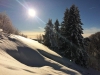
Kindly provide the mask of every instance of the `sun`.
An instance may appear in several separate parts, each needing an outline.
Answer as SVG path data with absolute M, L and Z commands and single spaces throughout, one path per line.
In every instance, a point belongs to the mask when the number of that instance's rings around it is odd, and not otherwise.
M 29 10 L 28 8 L 28 12 L 29 16 L 34 17 L 36 15 L 36 11 L 35 10 L 30 8 Z

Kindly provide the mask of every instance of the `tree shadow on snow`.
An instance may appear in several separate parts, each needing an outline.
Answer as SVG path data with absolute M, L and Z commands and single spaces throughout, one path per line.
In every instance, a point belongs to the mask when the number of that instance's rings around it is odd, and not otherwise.
M 68 64 L 63 61 L 63 60 L 64 59 L 59 57 L 46 52 L 46 51 L 38 49 L 39 52 L 43 55 L 61 64 L 67 67 L 68 67 Z M 67 70 L 62 68 L 62 66 L 58 65 L 59 64 L 48 62 L 47 60 L 47 65 L 55 69 L 56 70 L 58 70 L 64 72 L 68 74 L 75 75 L 78 73 L 74 72 L 75 71 L 74 69 L 70 68 L 72 70 L 67 69 Z M 72 71 L 73 69 L 74 71 Z
M 10 55 L 20 62 L 28 66 L 35 67 L 49 66 L 55 69 L 56 70 L 58 70 L 64 72 L 68 74 L 73 74 L 74 75 L 78 73 L 72 72 L 74 71 L 62 69 L 62 66 L 58 65 L 59 64 L 49 62 L 44 59 L 42 55 L 41 57 L 41 54 L 40 55 L 37 51 L 27 47 L 18 47 L 18 50 L 6 50 L 9 55 Z M 44 53 L 42 52 L 41 52 L 40 53 Z M 42 51 L 42 50 L 41 49 L 41 51 Z M 50 57 L 49 56 L 49 58 L 50 58 Z
M 18 51 L 16 50 L 6 50 L 6 52 L 20 62 L 28 66 L 31 66 L 34 67 L 32 66 L 37 67 L 41 67 L 45 65 L 46 64 L 44 59 L 37 51 L 27 47 L 17 47 Z
M 7 53 L 20 62 L 28 66 L 35 67 L 49 66 L 56 70 L 64 72 L 68 74 L 75 75 L 78 73 L 74 70 L 81 71 L 80 68 L 75 68 L 79 66 L 74 67 L 75 66 L 75 64 L 72 69 L 71 66 L 73 65 L 68 64 L 68 60 L 66 63 L 65 58 L 61 57 L 63 58 L 59 57 L 58 57 L 49 53 L 46 52 L 46 51 L 39 49 L 35 50 L 28 47 L 26 47 L 25 46 L 27 46 L 27 45 L 23 43 L 18 40 L 14 39 L 16 38 L 9 38 L 11 37 L 7 38 L 11 41 L 18 43 L 16 44 L 24 45 L 24 46 L 23 48 L 23 46 L 21 47 L 17 47 L 18 50 L 8 50 L 10 49 L 6 50 L 7 52 Z M 69 69 L 65 70 L 67 69 L 62 69 L 62 66 L 59 65 L 55 63 L 51 63 L 51 62 L 45 60 L 43 56 L 47 57 L 61 64 L 62 64 L 67 67 L 70 67 L 70 69 Z M 28 72 L 34 73 L 32 71 L 23 69 L 24 70 Z M 16 69 L 9 67 L 8 67 L 7 68 L 14 70 Z M 84 72 L 86 72 L 85 70 Z

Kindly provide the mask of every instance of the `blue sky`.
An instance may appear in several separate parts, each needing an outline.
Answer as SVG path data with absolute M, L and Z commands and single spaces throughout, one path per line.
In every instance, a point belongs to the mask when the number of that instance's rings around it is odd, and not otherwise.
M 80 12 L 81 20 L 84 25 L 83 24 L 84 34 L 85 32 L 84 36 L 89 36 L 89 35 L 94 33 L 100 30 L 100 0 L 0 0 L 0 12 L 6 12 L 6 13 L 10 18 L 14 26 L 18 28 L 21 31 L 25 33 L 31 33 L 28 35 L 32 35 L 34 32 L 38 32 L 36 33 L 35 33 L 36 35 L 39 32 L 43 33 L 41 32 L 45 31 L 43 29 L 48 21 L 49 18 L 51 18 L 53 22 L 54 23 L 57 18 L 61 24 L 62 20 L 63 22 L 64 13 L 66 9 L 66 8 L 70 8 L 72 4 L 74 4 L 79 8 Z M 32 9 L 36 10 L 36 17 L 29 17 L 28 12 L 28 8 L 34 8 Z

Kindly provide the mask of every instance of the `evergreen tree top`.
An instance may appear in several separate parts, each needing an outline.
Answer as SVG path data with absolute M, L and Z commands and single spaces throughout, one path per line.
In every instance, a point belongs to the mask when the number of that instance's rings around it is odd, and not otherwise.
M 59 26 L 60 25 L 58 19 L 56 19 L 55 26 Z
M 53 19 L 49 19 L 47 25 L 50 25 L 48 26 L 53 27 L 52 20 Z

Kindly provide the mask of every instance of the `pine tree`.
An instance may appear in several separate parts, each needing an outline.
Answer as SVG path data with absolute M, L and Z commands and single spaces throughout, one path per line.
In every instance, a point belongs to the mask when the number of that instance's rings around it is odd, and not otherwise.
M 44 38 L 44 45 L 48 46 L 50 48 L 54 49 L 54 47 L 56 47 L 55 39 L 54 34 L 52 21 L 50 18 L 47 24 L 46 23 L 45 31 L 45 35 L 43 36 Z
M 61 23 L 60 34 L 61 34 L 61 36 L 63 36 L 63 38 L 62 37 L 59 38 L 59 41 L 60 41 L 60 50 L 61 50 L 61 52 L 63 53 L 62 55 L 65 55 L 66 54 L 65 52 L 67 48 L 66 43 L 68 45 L 68 42 L 70 42 L 66 39 L 67 38 L 67 35 L 66 32 L 67 32 L 67 28 L 68 28 L 68 19 L 69 19 L 69 9 L 67 8 L 64 14 L 63 22 Z M 66 40 L 66 41 L 65 40 Z M 67 42 L 66 42 L 67 41 Z
M 58 18 L 54 24 L 55 26 L 54 27 L 55 37 L 55 41 L 57 45 L 58 50 L 59 48 L 59 27 L 60 25 L 58 20 Z
M 62 48 L 64 51 L 65 56 L 74 62 L 80 65 L 85 66 L 86 66 L 87 56 L 87 54 L 84 49 L 85 49 L 84 46 L 84 39 L 82 35 L 83 34 L 83 30 L 82 25 L 83 25 L 81 21 L 79 12 L 78 7 L 77 7 L 74 5 L 73 5 L 69 8 L 71 9 L 66 9 L 66 10 L 64 14 L 64 18 L 61 26 L 61 31 L 60 29 L 61 33 L 61 34 L 64 38 L 65 36 L 65 39 L 61 38 L 60 37 L 61 43 Z
M 54 25 L 55 25 L 55 29 L 59 34 L 59 27 L 60 25 L 58 19 L 57 19 Z
M 66 35 L 68 40 L 71 42 L 72 45 L 72 49 L 71 47 L 66 55 L 69 56 L 70 54 L 70 59 L 71 59 L 78 64 L 83 65 L 81 66 L 86 66 L 87 57 L 86 59 L 87 55 L 87 54 L 84 49 L 84 39 L 82 35 L 83 33 L 82 29 L 83 31 L 82 25 L 83 25 L 81 21 L 79 12 L 78 7 L 77 7 L 74 5 L 73 4 L 70 8 L 68 21 L 67 25 L 68 23 Z
M 47 24 L 46 25 L 45 30 L 45 34 L 43 36 L 44 41 L 44 45 L 48 46 L 49 48 L 51 46 L 50 41 L 50 32 L 51 34 L 50 29 L 52 26 L 52 20 L 49 19 Z
M 67 28 L 68 26 L 69 14 L 69 9 L 67 8 L 64 14 L 63 22 L 62 22 L 60 30 L 62 36 L 66 37 Z
M 69 16 L 68 25 L 68 29 L 67 33 L 69 37 L 67 37 L 70 41 L 80 47 L 83 47 L 83 35 L 82 37 L 83 32 L 82 29 L 83 31 L 81 24 L 82 26 L 82 24 L 79 13 L 78 7 L 74 6 L 76 5 L 71 5 L 73 6 L 70 8 Z

